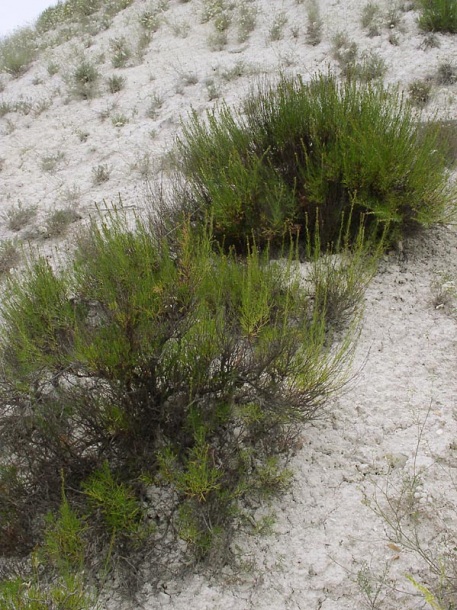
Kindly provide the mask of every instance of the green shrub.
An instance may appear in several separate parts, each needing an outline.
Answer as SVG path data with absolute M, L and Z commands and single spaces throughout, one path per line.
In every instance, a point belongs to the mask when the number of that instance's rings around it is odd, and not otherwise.
M 41 584 L 37 579 L 28 579 L 17 578 L 0 582 L 0 607 L 6 610 L 88 610 L 93 607 L 93 599 L 86 593 L 82 577 L 69 574 L 56 580 L 56 581 L 46 585 Z
M 37 42 L 33 30 L 29 28 L 24 28 L 0 40 L 0 72 L 4 72 L 8 73 L 15 78 L 22 76 L 29 68 L 32 62 L 35 60 L 38 50 Z
M 126 78 L 122 76 L 118 75 L 111 75 L 107 80 L 108 89 L 112 94 L 120 92 L 125 86 L 126 82 Z
M 100 74 L 97 68 L 89 61 L 84 60 L 77 66 L 76 66 L 70 76 L 69 84 L 70 86 L 70 93 L 75 97 L 81 99 L 91 99 L 97 94 L 98 82 L 100 78 Z
M 213 219 L 215 235 L 221 242 L 241 248 L 252 238 L 260 245 L 281 245 L 285 235 L 299 235 L 306 240 L 308 226 L 312 238 L 317 225 L 324 248 L 338 237 L 342 213 L 352 212 L 355 235 L 361 212 L 368 223 L 374 221 L 390 227 L 390 237 L 396 237 L 409 228 L 428 225 L 441 219 L 450 199 L 444 155 L 439 150 L 436 131 L 419 134 L 416 116 L 397 93 L 381 86 L 360 85 L 352 81 L 339 84 L 332 76 L 317 76 L 308 83 L 297 80 L 283 79 L 278 86 L 267 86 L 251 94 L 238 112 L 225 107 L 207 114 L 206 121 L 193 114 L 177 143 L 178 166 L 186 183 L 183 196 L 188 202 L 189 211 L 202 221 L 208 212 Z
M 419 20 L 419 25 L 424 31 L 457 33 L 457 3 L 453 0 L 420 0 L 421 12 Z
M 114 478 L 107 462 L 105 462 L 102 467 L 95 471 L 88 480 L 83 483 L 83 490 L 94 510 L 100 512 L 103 520 L 111 535 L 115 536 L 118 533 L 126 535 L 137 533 L 139 528 L 139 522 L 141 515 L 141 511 L 139 503 L 133 490 L 123 483 L 118 483 Z
M 325 308 L 318 309 L 296 271 L 292 255 L 282 264 L 269 263 L 267 255 L 251 249 L 244 262 L 233 253 L 219 253 L 210 231 L 192 229 L 188 223 L 171 232 L 152 221 L 128 231 L 124 217 L 112 215 L 107 223 L 94 224 L 79 244 L 73 264 L 55 273 L 46 258 L 31 261 L 23 275 L 11 277 L 2 301 L 0 404 L 0 446 L 15 471 L 0 479 L 0 486 L 6 490 L 0 502 L 6 521 L 1 523 L 19 552 L 23 539 L 33 545 L 39 536 L 40 514 L 60 511 L 52 529 L 54 539 L 63 522 L 78 526 L 71 513 L 62 512 L 61 471 L 65 478 L 64 498 L 77 515 L 88 506 L 106 543 L 140 542 L 147 535 L 138 501 L 146 480 L 171 493 L 172 503 L 152 507 L 162 523 L 173 522 L 200 557 L 229 538 L 240 501 L 261 490 L 263 480 L 274 486 L 282 471 L 273 469 L 270 459 L 285 450 L 302 423 L 316 416 L 328 395 L 342 384 L 349 342 L 332 346 Z

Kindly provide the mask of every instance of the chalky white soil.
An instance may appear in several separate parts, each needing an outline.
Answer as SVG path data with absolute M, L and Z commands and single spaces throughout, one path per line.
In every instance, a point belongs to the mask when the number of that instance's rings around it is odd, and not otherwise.
M 394 543 L 394 533 L 386 521 L 397 504 L 408 514 L 418 513 L 420 540 L 424 550 L 445 549 L 445 533 L 457 533 L 457 330 L 451 293 L 457 277 L 457 234 L 452 226 L 435 228 L 403 243 L 403 250 L 387 254 L 366 293 L 364 313 L 349 386 L 328 403 L 324 419 L 303 429 L 302 445 L 290 462 L 295 476 L 290 491 L 270 506 L 259 507 L 258 515 L 275 513 L 276 521 L 271 534 L 236 540 L 234 544 L 251 569 L 224 568 L 217 577 L 200 573 L 144 590 L 141 599 L 127 605 L 114 598 L 104 604 L 106 608 L 233 610 L 352 610 L 365 607 L 386 610 L 413 610 L 428 607 L 406 578 L 407 573 L 424 583 L 430 576 L 421 557 Z M 363 0 L 320 1 L 323 40 L 315 47 L 306 43 L 307 7 L 292 0 L 258 0 L 257 26 L 246 42 L 237 43 L 236 26 L 229 28 L 227 45 L 220 51 L 211 51 L 207 39 L 215 26 L 201 23 L 201 2 L 172 0 L 142 60 L 118 71 L 111 68 L 109 40 L 123 36 L 134 48 L 140 35 L 138 16 L 152 4 L 139 0 L 116 16 L 111 28 L 94 37 L 82 36 L 45 52 L 25 75 L 16 80 L 1 74 L 4 87 L 0 102 L 30 101 L 35 106 L 46 99 L 50 106 L 40 114 L 9 113 L 0 119 L 0 213 L 19 203 L 38 206 L 38 218 L 16 234 L 8 230 L 6 220 L 0 221 L 0 238 L 29 238 L 42 249 L 65 249 L 71 242 L 71 234 L 97 209 L 120 204 L 141 212 L 154 203 L 146 197 L 148 180 L 153 181 L 181 123 L 191 108 L 200 113 L 224 100 L 235 104 L 254 82 L 266 76 L 277 77 L 279 73 L 301 74 L 306 81 L 315 71 L 337 66 L 331 56 L 331 41 L 335 33 L 342 30 L 364 50 L 374 51 L 387 61 L 385 81 L 407 89 L 409 82 L 435 74 L 443 60 L 457 65 L 457 36 L 437 35 L 440 47 L 426 49 L 415 11 L 402 12 L 400 24 L 370 39 L 359 25 Z M 65 78 L 84 56 L 97 62 L 104 78 L 119 73 L 126 77 L 126 89 L 112 96 L 102 80 L 99 96 L 89 101 L 75 101 L 68 94 Z M 83 218 L 71 228 L 67 239 L 45 240 L 47 214 L 70 203 Z M 457 85 L 435 87 L 425 116 L 455 118 Z M 287 18 L 281 41 L 270 41 L 268 33 L 275 18 L 282 11 Z M 92 169 L 107 164 L 111 178 L 99 186 L 93 184 Z M 64 153 L 53 172 L 42 170 L 42 157 Z M 164 101 L 154 118 L 146 117 L 153 95 Z M 370 607 L 366 595 L 377 590 L 379 579 L 383 583 L 376 604 Z M 51 61 L 60 65 L 60 71 L 51 78 L 46 67 Z M 124 126 L 113 125 L 112 117 L 121 114 L 129 119 Z M 177 25 L 188 27 L 186 38 L 176 34 Z M 235 67 L 242 76 L 227 75 Z M 398 45 L 389 43 L 395 33 Z

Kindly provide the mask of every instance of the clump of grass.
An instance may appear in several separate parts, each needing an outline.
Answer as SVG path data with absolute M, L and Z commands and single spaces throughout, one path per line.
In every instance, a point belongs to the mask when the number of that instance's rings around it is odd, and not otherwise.
M 309 0 L 307 7 L 307 17 L 308 21 L 306 29 L 306 39 L 307 43 L 313 46 L 317 45 L 321 42 L 322 38 L 322 31 L 323 23 L 320 15 L 319 0 Z
M 15 240 L 2 240 L 0 243 L 0 277 L 3 277 L 7 274 L 13 269 L 18 266 L 21 260 L 21 254 L 19 246 Z
M 436 78 L 436 82 L 440 85 L 444 85 L 448 86 L 454 84 L 457 80 L 457 69 L 450 62 L 446 61 L 441 63 L 438 67 Z
M 110 39 L 109 44 L 109 48 L 111 56 L 111 63 L 114 68 L 124 68 L 127 64 L 128 60 L 132 57 L 132 52 L 125 38 L 126 37 L 117 37 L 119 38 Z
M 110 178 L 111 171 L 110 167 L 106 164 L 100 164 L 92 168 L 92 181 L 94 185 L 99 185 L 107 182 Z
M 60 69 L 60 65 L 57 62 L 51 61 L 47 64 L 47 72 L 50 77 L 51 77 L 58 73 Z
M 374 2 L 370 1 L 362 8 L 361 23 L 362 27 L 367 30 L 368 34 L 371 37 L 380 35 L 381 19 L 381 12 L 379 6 Z
M 75 67 L 70 77 L 70 92 L 74 97 L 87 100 L 96 96 L 98 91 L 98 84 L 100 77 L 100 72 L 93 63 L 87 60 L 83 60 L 80 64 Z
M 0 72 L 5 72 L 9 74 L 14 78 L 18 78 L 26 72 L 36 57 L 38 52 L 38 45 L 36 39 L 35 34 L 31 28 L 24 28 L 0 40 Z
M 62 151 L 58 151 L 58 152 L 45 155 L 41 158 L 40 165 L 42 170 L 46 172 L 51 172 L 55 171 L 59 164 L 65 159 L 65 155 Z
M 431 96 L 432 83 L 428 80 L 416 80 L 408 85 L 408 90 L 409 98 L 412 104 L 417 107 L 422 108 L 426 106 L 429 103 Z
M 80 214 L 72 207 L 65 207 L 67 208 L 58 209 L 53 212 L 46 218 L 45 223 L 46 231 L 45 236 L 48 238 L 56 238 L 65 235 L 70 225 L 81 219 Z
M 21 201 L 18 204 L 13 206 L 6 211 L 5 215 L 8 229 L 15 232 L 18 232 L 31 222 L 36 217 L 37 211 L 37 206 L 24 206 Z
M 455 0 L 420 0 L 420 4 L 421 14 L 419 20 L 419 25 L 423 30 L 433 32 L 438 32 L 457 33 L 457 5 Z
M 4 100 L 3 99 L 0 103 L 0 118 L 1 118 L 14 111 L 14 107 L 12 103 Z
M 254 30 L 256 26 L 258 12 L 258 8 L 256 4 L 240 1 L 237 5 L 236 21 L 238 42 L 242 43 L 246 41 Z
M 157 94 L 153 94 L 150 99 L 146 113 L 146 117 L 154 120 L 157 118 L 160 108 L 162 108 L 164 102 L 162 97 Z
M 129 121 L 128 117 L 125 114 L 119 113 L 112 116 L 111 119 L 113 126 L 118 127 L 122 127 L 126 125 Z
M 272 23 L 269 29 L 269 41 L 278 41 L 282 39 L 284 34 L 284 29 L 287 24 L 288 20 L 286 13 L 283 11 L 277 13 L 274 18 Z
M 112 75 L 107 79 L 107 83 L 109 92 L 113 94 L 116 93 L 120 92 L 124 88 L 126 83 L 126 79 L 124 76 L 116 75 Z
M 371 87 L 351 81 L 339 85 L 331 75 L 319 75 L 306 84 L 299 80 L 284 79 L 278 87 L 268 86 L 249 96 L 239 112 L 223 107 L 219 113 L 209 113 L 205 122 L 193 114 L 178 142 L 181 169 L 192 208 L 198 217 L 208 213 L 214 220 L 215 234 L 228 246 L 233 243 L 240 249 L 253 236 L 258 244 L 273 243 L 280 245 L 285 236 L 300 233 L 305 240 L 307 225 L 312 232 L 318 222 L 325 243 L 334 242 L 338 234 L 341 214 L 354 206 L 354 222 L 363 213 L 389 227 L 390 235 L 399 234 L 407 228 L 436 223 L 450 203 L 444 151 L 437 151 L 436 131 L 420 137 L 413 113 L 395 92 L 381 86 Z

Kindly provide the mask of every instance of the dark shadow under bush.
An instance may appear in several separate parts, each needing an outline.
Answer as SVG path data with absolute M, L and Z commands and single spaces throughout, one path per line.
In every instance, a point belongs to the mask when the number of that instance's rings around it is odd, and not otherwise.
M 213 219 L 215 235 L 220 242 L 242 248 L 253 237 L 258 245 L 282 245 L 285 236 L 314 237 L 314 228 L 318 228 L 323 246 L 338 239 L 343 214 L 354 218 L 353 235 L 357 234 L 360 215 L 368 222 L 375 220 L 378 227 L 389 225 L 390 237 L 397 237 L 407 229 L 431 224 L 442 218 L 450 199 L 444 155 L 439 150 L 437 132 L 432 129 L 418 133 L 416 115 L 395 91 L 387 90 L 380 85 L 370 86 L 349 82 L 340 84 L 331 76 L 320 75 L 305 83 L 299 79 L 284 79 L 276 86 L 266 85 L 250 95 L 238 112 L 223 106 L 219 111 L 209 113 L 204 121 L 193 113 L 177 144 L 178 165 L 185 185 L 180 195 L 197 219 L 203 220 L 208 212 Z

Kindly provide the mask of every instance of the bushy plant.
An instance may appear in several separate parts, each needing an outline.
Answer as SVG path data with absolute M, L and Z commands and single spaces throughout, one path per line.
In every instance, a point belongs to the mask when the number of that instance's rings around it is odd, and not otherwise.
M 38 47 L 35 35 L 31 28 L 22 28 L 16 32 L 0 40 L 0 72 L 6 72 L 15 78 L 19 77 L 27 71 L 37 55 Z
M 209 112 L 205 121 L 193 113 L 177 143 L 179 168 L 185 178 L 186 197 L 191 200 L 190 211 L 201 220 L 207 212 L 213 216 L 215 235 L 227 245 L 235 244 L 242 248 L 253 236 L 258 244 L 281 244 L 285 235 L 300 235 L 306 239 L 308 225 L 312 235 L 318 225 L 324 247 L 336 239 L 340 229 L 341 214 L 352 209 L 355 232 L 362 212 L 369 223 L 373 220 L 390 227 L 391 238 L 397 236 L 407 229 L 431 224 L 441 218 L 450 200 L 444 155 L 439 150 L 436 131 L 419 134 L 416 116 L 396 91 L 377 86 L 360 85 L 352 81 L 339 84 L 334 77 L 321 75 L 308 82 L 284 79 L 276 86 L 268 85 L 252 93 L 239 111 L 224 106 L 218 111 Z
M 100 73 L 94 64 L 87 60 L 84 60 L 76 66 L 71 74 L 69 83 L 70 87 L 70 93 L 75 97 L 81 99 L 91 99 L 96 95 L 97 91 L 98 82 L 100 78 Z
M 111 75 L 107 80 L 108 89 L 112 94 L 120 92 L 125 86 L 126 82 L 126 78 L 122 76 L 118 75 Z
M 453 0 L 420 0 L 421 12 L 419 20 L 419 24 L 422 29 L 427 31 L 457 33 L 457 3 Z
M 269 460 L 285 448 L 298 429 L 298 424 L 316 416 L 328 395 L 344 381 L 344 362 L 349 344 L 331 345 L 324 306 L 320 311 L 294 271 L 293 255 L 283 264 L 272 264 L 253 247 L 243 263 L 234 253 L 220 253 L 208 229 L 195 230 L 188 222 L 171 232 L 152 221 L 127 231 L 124 217 L 112 216 L 108 221 L 92 225 L 88 235 L 80 241 L 73 264 L 57 273 L 43 257 L 30 262 L 24 275 L 12 277 L 2 300 L 0 442 L 2 460 L 7 455 L 11 468 L 0 477 L 2 528 L 18 553 L 25 539 L 32 546 L 39 537 L 40 514 L 60 510 L 52 528 L 54 540 L 63 522 L 78 525 L 69 510 L 89 511 L 107 541 L 129 539 L 133 543 L 144 535 L 144 509 L 139 510 L 139 495 L 146 479 L 160 489 L 168 489 L 174 499 L 168 506 L 152 507 L 163 524 L 174 518 L 177 530 L 201 556 L 229 537 L 235 510 L 250 493 L 260 493 L 265 480 L 280 481 L 280 463 L 275 470 Z M 63 471 L 68 508 L 61 509 Z M 23 517 L 33 503 L 33 516 Z

